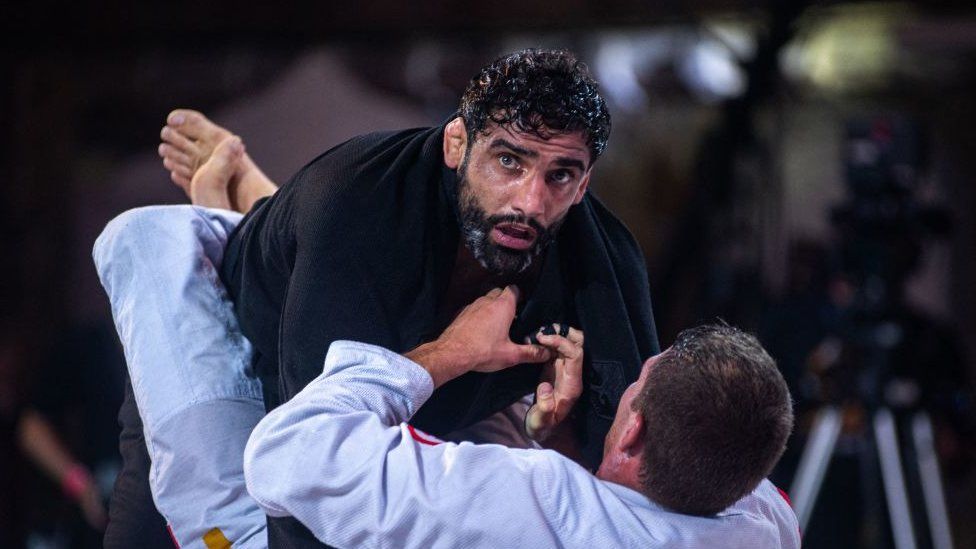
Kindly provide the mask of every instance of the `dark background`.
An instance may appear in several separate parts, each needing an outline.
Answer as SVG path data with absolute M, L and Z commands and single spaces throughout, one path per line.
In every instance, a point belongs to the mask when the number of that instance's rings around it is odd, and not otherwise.
M 185 201 L 155 155 L 159 130 L 172 107 L 196 107 L 243 137 L 249 152 L 273 180 L 282 182 L 320 151 L 360 132 L 438 123 L 452 112 L 467 81 L 483 63 L 517 48 L 536 46 L 572 48 L 591 66 L 609 101 L 615 124 L 606 156 L 597 164 L 591 188 L 631 227 L 646 253 L 661 341 L 667 345 L 681 328 L 718 316 L 759 334 L 785 370 L 801 412 L 817 408 L 823 383 L 809 356 L 830 330 L 823 327 L 823 311 L 844 309 L 843 291 L 858 292 L 837 258 L 845 238 L 830 220 L 831 208 L 848 198 L 844 131 L 852 118 L 912 120 L 924 142 L 924 160 L 918 162 L 914 201 L 946 208 L 953 230 L 942 238 L 921 237 L 918 264 L 904 282 L 905 305 L 929 342 L 912 359 L 911 377 L 952 380 L 936 397 L 938 442 L 957 547 L 976 546 L 976 482 L 972 468 L 971 384 L 976 376 L 976 221 L 976 138 L 976 10 L 966 2 L 756 2 L 603 0 L 458 2 L 277 2 L 247 9 L 242 3 L 39 3 L 0 10 L 0 249 L 8 250 L 0 268 L 0 546 L 81 547 L 85 534 L 75 507 L 21 450 L 17 433 L 24 413 L 33 409 L 49 420 L 75 458 L 97 469 L 94 442 L 117 431 L 111 411 L 122 366 L 115 348 L 102 342 L 109 311 L 89 257 L 94 238 L 109 219 L 132 206 Z M 845 521 L 816 514 L 810 529 L 847 532 L 823 545 L 886 546 L 885 527 L 855 505 Z M 857 472 L 827 485 L 827 492 L 859 491 Z M 776 479 L 788 487 L 790 456 Z M 111 466 L 106 465 L 100 482 L 111 486 Z M 810 424 L 801 413 L 799 434 Z

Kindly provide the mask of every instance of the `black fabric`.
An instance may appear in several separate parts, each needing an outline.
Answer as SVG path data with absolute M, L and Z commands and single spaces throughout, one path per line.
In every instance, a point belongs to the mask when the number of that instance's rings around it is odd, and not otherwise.
M 166 528 L 166 523 L 155 507 L 151 494 L 148 480 L 150 461 L 145 443 L 143 427 L 134 398 L 130 380 L 126 374 L 125 381 L 125 397 L 117 418 L 122 429 L 119 439 L 119 448 L 122 458 L 122 468 L 115 482 L 109 505 L 109 518 L 104 537 L 104 548 L 109 549 L 124 549 L 136 547 L 150 549 L 173 549 L 175 545 Z
M 320 373 L 329 343 L 342 338 L 363 341 L 403 352 L 437 336 L 442 327 L 437 316 L 451 274 L 459 242 L 455 174 L 444 167 L 442 152 L 443 127 L 359 136 L 317 157 L 271 197 L 256 206 L 231 237 L 221 275 L 233 297 L 241 327 L 255 347 L 255 369 L 264 382 L 268 409 L 293 396 Z M 623 389 L 638 376 L 642 360 L 658 351 L 644 260 L 630 233 L 589 192 L 581 203 L 570 210 L 557 242 L 547 251 L 538 280 L 527 294 L 511 330 L 515 341 L 555 321 L 580 327 L 586 334 L 585 376 L 589 384 L 574 417 L 584 456 L 591 467 L 600 461 L 603 441 Z M 540 366 L 522 365 L 496 374 L 468 374 L 442 386 L 414 418 L 411 423 L 438 436 L 489 416 L 536 388 Z M 317 546 L 306 529 L 293 520 L 269 519 L 270 538 L 273 547 Z

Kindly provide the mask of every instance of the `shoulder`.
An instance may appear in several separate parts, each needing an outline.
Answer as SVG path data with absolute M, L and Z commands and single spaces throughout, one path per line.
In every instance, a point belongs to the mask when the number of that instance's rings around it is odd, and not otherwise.
M 388 168 L 394 165 L 398 159 L 416 161 L 429 150 L 431 143 L 439 143 L 443 129 L 439 127 L 431 128 L 414 128 L 392 131 L 375 132 L 354 137 L 320 154 L 305 165 L 283 188 L 292 185 L 303 185 L 323 177 L 346 181 L 358 179 L 367 173 Z
M 355 137 L 321 154 L 312 160 L 281 187 L 275 200 L 300 217 L 309 216 L 317 220 L 337 218 L 349 222 L 390 206 L 387 202 L 401 195 L 397 191 L 400 187 L 420 185 L 439 178 L 442 162 L 440 143 L 443 128 L 435 127 L 371 133 Z
M 792 510 L 792 503 L 787 493 L 775 485 L 767 479 L 763 479 L 750 495 L 750 496 L 776 510 L 789 519 L 795 521 L 795 515 Z
M 762 527 L 769 532 L 771 536 L 778 540 L 778 547 L 800 547 L 800 536 L 798 520 L 793 510 L 788 495 L 765 478 L 752 492 L 732 506 L 726 513 L 731 516 L 739 515 Z

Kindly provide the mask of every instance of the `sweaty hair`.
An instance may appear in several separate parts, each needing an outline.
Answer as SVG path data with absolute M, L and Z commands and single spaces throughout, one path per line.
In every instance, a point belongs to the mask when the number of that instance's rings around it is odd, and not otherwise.
M 682 513 L 697 515 L 712 515 L 724 509 L 753 490 L 769 473 L 782 454 L 793 425 L 792 404 L 786 384 L 775 363 L 753 336 L 726 325 L 709 325 L 682 331 L 675 343 L 651 368 L 639 395 L 634 400 L 632 408 L 643 416 L 647 430 L 641 477 L 644 493 L 657 503 Z
M 586 66 L 568 51 L 527 49 L 502 57 L 483 69 L 470 82 L 462 97 L 459 112 L 465 123 L 470 145 L 479 132 L 485 132 L 489 120 L 503 126 L 510 124 L 518 131 L 532 133 L 545 140 L 557 134 L 582 132 L 591 154 L 591 163 L 597 159 L 605 149 L 610 130 L 610 117 L 606 104 Z

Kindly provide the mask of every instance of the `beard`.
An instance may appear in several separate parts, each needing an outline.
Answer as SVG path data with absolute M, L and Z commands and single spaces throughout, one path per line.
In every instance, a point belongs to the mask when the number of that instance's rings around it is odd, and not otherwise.
M 525 272 L 532 264 L 535 259 L 555 238 L 565 216 L 556 221 L 548 229 L 535 220 L 519 214 L 504 214 L 488 215 L 472 192 L 466 176 L 463 164 L 459 174 L 458 195 L 461 235 L 466 246 L 480 265 L 492 274 L 501 278 L 509 278 Z M 500 246 L 493 241 L 490 236 L 494 227 L 501 223 L 516 223 L 531 226 L 536 232 L 536 238 L 531 247 L 525 250 L 516 250 Z

